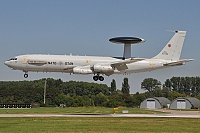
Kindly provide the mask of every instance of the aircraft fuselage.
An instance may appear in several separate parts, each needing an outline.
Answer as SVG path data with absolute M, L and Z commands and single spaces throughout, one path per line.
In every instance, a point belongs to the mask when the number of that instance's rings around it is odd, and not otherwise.
M 10 67 L 14 70 L 21 70 L 25 72 L 31 71 L 38 72 L 55 72 L 72 73 L 77 74 L 73 72 L 73 68 L 77 67 L 78 66 L 88 66 L 88 69 L 91 69 L 94 65 L 99 64 L 105 64 L 110 65 L 111 62 L 116 62 L 122 60 L 112 57 L 108 57 L 88 56 L 81 56 L 61 55 L 19 55 L 21 56 L 17 56 L 12 60 L 6 61 L 5 64 Z M 114 68 L 114 73 L 117 74 L 125 74 L 141 72 L 150 71 L 164 67 L 163 64 L 167 63 L 171 62 L 170 61 L 158 59 L 147 59 L 133 63 L 127 64 L 128 69 L 122 70 L 120 71 Z M 94 74 L 99 72 L 91 71 L 91 73 L 84 73 L 87 74 Z

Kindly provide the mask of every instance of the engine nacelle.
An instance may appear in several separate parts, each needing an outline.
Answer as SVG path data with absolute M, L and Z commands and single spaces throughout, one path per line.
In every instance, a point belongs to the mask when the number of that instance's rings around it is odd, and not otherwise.
M 114 69 L 110 66 L 96 65 L 94 65 L 93 68 L 94 72 L 107 73 L 113 73 L 114 71 Z
M 73 73 L 76 74 L 93 74 L 93 71 L 90 69 L 85 69 L 77 68 L 73 68 Z

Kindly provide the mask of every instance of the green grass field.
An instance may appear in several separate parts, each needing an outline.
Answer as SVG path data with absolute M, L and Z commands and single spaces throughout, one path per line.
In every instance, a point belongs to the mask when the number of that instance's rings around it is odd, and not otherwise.
M 91 133 L 95 132 L 100 133 L 121 133 L 140 132 L 144 133 L 151 132 L 181 132 L 179 133 L 188 132 L 195 133 L 199 132 L 200 128 L 200 119 L 173 118 L 112 118 L 114 117 L 108 118 L 71 118 L 67 117 L 63 118 L 53 117 L 50 117 L 46 118 L 0 118 L 0 132 L 3 133 L 7 132 L 14 133 L 51 133 L 55 132 L 60 133 L 64 133 L 68 132 L 73 133 Z
M 44 107 L 42 108 L 32 108 L 24 109 L 18 108 L 20 109 L 10 108 L 11 109 L 4 108 L 0 109 L 0 114 L 112 114 L 113 112 L 113 108 L 97 107 L 78 107 L 60 108 L 50 108 Z M 122 110 L 129 110 L 127 111 L 131 114 L 150 114 L 161 113 L 163 112 L 159 112 L 148 110 L 146 110 L 138 108 L 133 108 L 119 107 L 117 111 L 114 112 L 117 114 L 123 113 L 122 112 Z
M 30 118 L 0 118 L 0 133 L 51 133 L 55 132 L 60 133 L 64 133 L 68 132 L 73 133 L 91 133 L 95 132 L 100 133 L 121 133 L 140 132 L 144 133 L 145 132 L 179 132 L 181 133 L 186 132 L 190 132 L 195 133 L 200 131 L 200 119 L 184 118 L 122 118 L 108 117 L 104 118 L 92 117 L 47 117 L 44 118 L 38 117 L 32 117 Z M 43 108 L 19 109 L 0 109 L 0 114 L 113 114 L 113 108 L 93 107 L 85 107 L 63 108 L 48 108 Z M 153 114 L 157 113 L 158 114 L 163 112 L 158 112 L 136 108 L 131 108 L 119 107 L 119 110 L 115 112 L 118 114 L 122 113 L 122 110 L 128 110 L 130 114 Z

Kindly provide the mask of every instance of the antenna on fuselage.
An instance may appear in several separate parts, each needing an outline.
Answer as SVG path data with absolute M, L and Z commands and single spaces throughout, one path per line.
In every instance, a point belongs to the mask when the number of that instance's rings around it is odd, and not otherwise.
M 130 58 L 131 58 L 131 45 L 133 44 L 145 42 L 145 40 L 141 38 L 133 37 L 117 37 L 109 39 L 109 41 L 115 43 L 120 44 L 124 44 L 124 48 L 123 59 Z

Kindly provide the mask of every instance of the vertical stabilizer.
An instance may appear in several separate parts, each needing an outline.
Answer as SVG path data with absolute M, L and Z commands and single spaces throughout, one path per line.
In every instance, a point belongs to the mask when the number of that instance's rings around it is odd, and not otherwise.
M 174 61 L 178 61 L 180 58 L 181 53 L 184 40 L 186 35 L 186 31 L 175 31 L 175 34 L 171 39 L 166 45 L 160 53 L 153 58 L 156 59 L 161 59 Z

